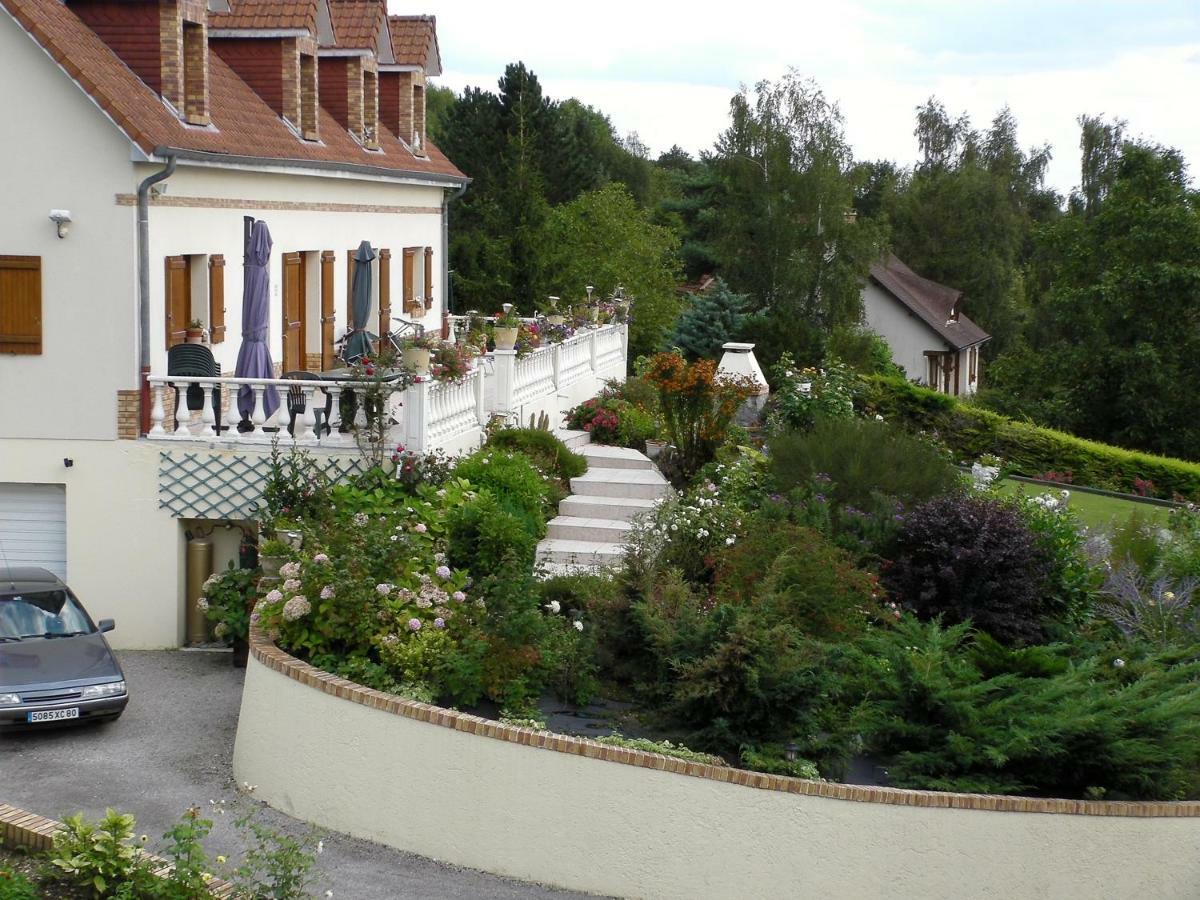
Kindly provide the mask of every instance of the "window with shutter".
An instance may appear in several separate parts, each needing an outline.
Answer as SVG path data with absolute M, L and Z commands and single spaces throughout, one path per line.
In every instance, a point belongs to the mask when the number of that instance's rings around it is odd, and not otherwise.
M 425 294 L 424 301 L 424 309 L 432 309 L 434 299 L 433 294 L 433 247 L 426 247 L 424 250 L 424 277 L 423 286 Z
M 186 341 L 186 329 L 191 316 L 191 283 L 190 260 L 185 256 L 166 257 L 165 264 L 165 287 L 164 291 L 166 344 L 168 348 Z
M 226 329 L 225 322 L 224 287 L 225 263 L 223 255 L 212 255 L 209 259 L 209 316 L 210 342 L 215 345 L 224 341 Z
M 403 253 L 403 301 L 405 312 L 411 316 L 423 315 L 424 306 L 417 298 L 415 287 L 415 260 L 416 248 L 404 248 Z
M 0 256 L 0 353 L 27 355 L 37 355 L 42 353 L 41 257 L 11 256 Z
M 391 283 L 390 268 L 390 259 L 391 255 L 389 249 L 380 249 L 378 253 L 379 265 L 378 271 L 379 281 L 378 291 L 379 313 L 379 328 L 378 333 L 381 338 L 392 331 L 391 322 L 390 287 Z

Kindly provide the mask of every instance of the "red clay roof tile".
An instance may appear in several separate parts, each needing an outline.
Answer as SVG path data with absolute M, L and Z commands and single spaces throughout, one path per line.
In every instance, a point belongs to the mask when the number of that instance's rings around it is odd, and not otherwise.
M 209 28 L 236 29 L 304 29 L 316 36 L 317 0 L 231 0 L 231 9 L 229 13 L 209 12 Z
M 154 91 L 120 60 L 108 45 L 59 0 L 0 0 L 2 7 L 58 62 L 113 120 L 145 153 L 174 149 L 274 161 L 344 165 L 460 179 L 466 177 L 433 144 L 425 143 L 428 158 L 415 157 L 386 127 L 379 126 L 380 151 L 366 151 L 323 107 L 320 111 L 320 142 L 303 141 L 216 53 L 210 54 L 210 100 L 211 128 L 186 127 Z
M 436 34 L 436 20 L 434 16 L 419 15 L 421 16 L 389 16 L 393 50 L 397 64 L 418 66 L 432 74 L 440 74 L 441 69 Z
M 386 6 L 383 0 L 329 0 L 334 30 L 336 35 L 336 47 L 342 49 L 378 50 L 377 44 L 381 29 L 386 27 Z

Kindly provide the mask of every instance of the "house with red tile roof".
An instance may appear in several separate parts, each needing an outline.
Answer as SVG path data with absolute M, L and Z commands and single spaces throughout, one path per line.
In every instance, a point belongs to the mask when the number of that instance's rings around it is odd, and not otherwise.
M 447 203 L 470 181 L 426 136 L 424 88 L 442 67 L 433 17 L 389 16 L 382 0 L 0 0 L 0 106 L 5 118 L 0 149 L 0 387 L 0 563 L 40 564 L 66 577 L 94 611 L 118 617 L 117 643 L 124 646 L 176 646 L 185 639 L 185 558 L 190 542 L 209 535 L 218 569 L 237 554 L 237 539 L 252 517 L 238 501 L 259 482 L 264 458 L 231 446 L 244 425 L 265 438 L 263 386 L 250 387 L 258 404 L 252 417 L 237 408 L 239 386 L 216 381 L 173 390 L 169 362 L 193 332 L 221 379 L 234 375 L 242 340 L 264 338 L 277 374 L 336 371 L 338 342 L 351 329 L 379 335 L 403 323 L 441 329 L 446 308 Z M 272 241 L 266 328 L 242 322 L 247 220 L 266 222 Z M 324 415 L 335 388 L 285 390 L 286 414 L 305 415 L 275 432 L 286 441 L 293 425 L 314 434 L 309 416 Z M 356 270 L 372 276 L 366 326 L 355 329 L 350 294 Z M 185 446 L 153 439 L 198 426 L 203 434 Z M 321 459 L 348 466 L 359 453 L 352 441 Z M 183 423 L 173 411 L 188 394 Z M 354 258 L 364 241 L 373 259 Z
M 964 314 L 964 292 L 921 277 L 893 255 L 889 256 L 872 266 L 862 293 L 864 324 L 886 339 L 892 351 L 894 362 L 903 369 L 909 379 L 947 394 L 970 395 L 978 389 L 982 370 L 981 347 L 992 337 Z

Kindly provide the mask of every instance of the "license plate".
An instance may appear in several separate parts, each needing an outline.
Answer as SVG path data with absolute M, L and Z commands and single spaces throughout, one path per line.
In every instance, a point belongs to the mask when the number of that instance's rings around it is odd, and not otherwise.
M 28 713 L 27 721 L 31 723 L 36 722 L 43 722 L 75 719 L 79 717 L 80 713 L 80 709 L 76 707 L 51 710 L 37 711 L 33 711 Z

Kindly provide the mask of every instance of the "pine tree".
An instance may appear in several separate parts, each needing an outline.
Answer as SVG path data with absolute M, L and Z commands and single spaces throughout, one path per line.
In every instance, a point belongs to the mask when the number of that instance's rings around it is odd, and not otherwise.
M 671 341 L 691 359 L 706 358 L 717 359 L 720 355 L 723 344 L 734 339 L 743 325 L 746 296 L 732 292 L 723 280 L 718 279 L 708 292 L 688 296 L 687 307 L 677 321 L 675 331 Z

